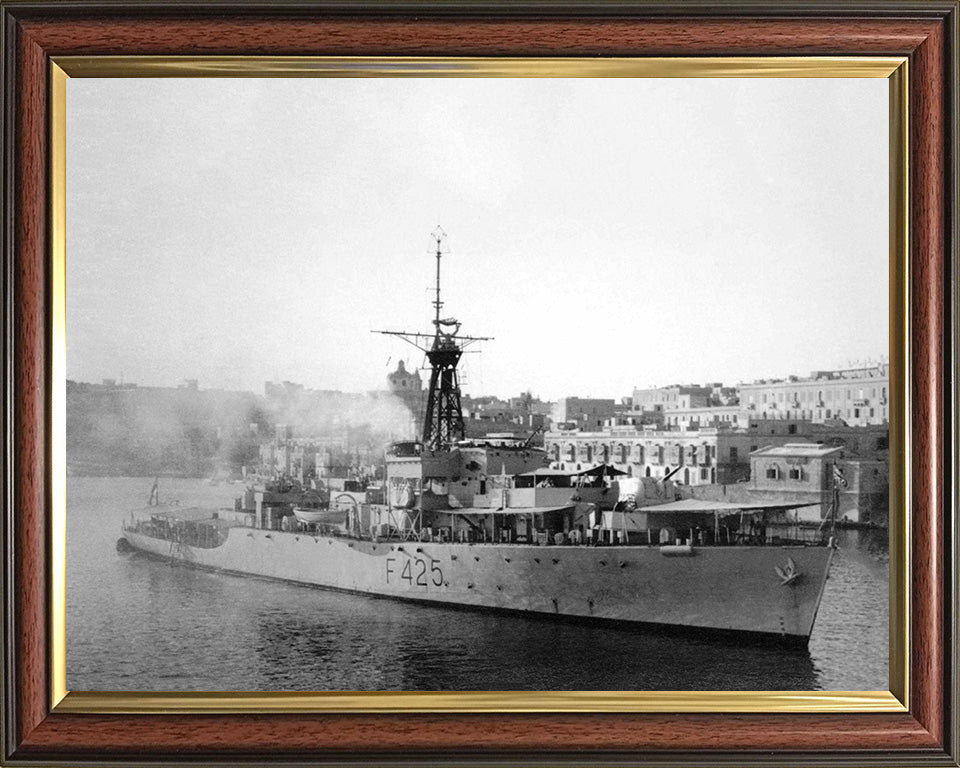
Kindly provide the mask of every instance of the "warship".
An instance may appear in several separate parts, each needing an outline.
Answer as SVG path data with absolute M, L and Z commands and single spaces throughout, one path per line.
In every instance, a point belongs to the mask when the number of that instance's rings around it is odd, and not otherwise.
M 433 328 L 429 332 L 377 331 L 401 338 L 424 352 L 430 377 L 420 439 L 394 443 L 386 449 L 384 484 L 371 488 L 334 489 L 319 482 L 313 488 L 282 478 L 244 492 L 232 509 L 210 510 L 161 505 L 153 492 L 150 505 L 124 520 L 118 551 L 142 551 L 211 571 L 271 578 L 299 584 L 453 608 L 500 611 L 589 622 L 613 622 L 692 632 L 729 633 L 791 645 L 808 644 L 835 549 L 830 527 L 823 527 L 807 540 L 767 534 L 767 521 L 799 504 L 734 504 L 677 498 L 669 473 L 662 478 L 627 478 L 605 463 L 572 471 L 550 466 L 545 451 L 532 445 L 532 440 L 502 433 L 467 439 L 462 409 L 458 367 L 465 347 L 488 338 L 461 335 L 457 319 L 442 316 L 440 277 L 442 231 L 437 230 Z

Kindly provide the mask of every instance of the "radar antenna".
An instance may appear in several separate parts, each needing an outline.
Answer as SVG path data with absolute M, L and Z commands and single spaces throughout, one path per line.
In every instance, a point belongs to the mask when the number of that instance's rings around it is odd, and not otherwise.
M 454 318 L 441 318 L 442 303 L 440 285 L 440 268 L 446 234 L 439 225 L 431 235 L 434 245 L 431 251 L 436 256 L 436 281 L 434 305 L 435 310 L 433 334 L 402 331 L 373 331 L 381 334 L 398 336 L 424 352 L 430 364 L 431 374 L 421 440 L 427 449 L 437 451 L 450 450 L 457 441 L 464 439 L 465 431 L 457 366 L 466 347 L 473 343 L 493 339 L 490 337 L 458 336 L 461 323 Z

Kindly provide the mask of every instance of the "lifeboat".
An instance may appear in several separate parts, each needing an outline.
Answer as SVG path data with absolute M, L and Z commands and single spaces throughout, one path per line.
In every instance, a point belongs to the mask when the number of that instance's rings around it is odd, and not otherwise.
M 345 512 L 341 510 L 325 508 L 307 508 L 295 507 L 293 510 L 294 515 L 300 522 L 308 524 L 343 524 L 346 516 Z

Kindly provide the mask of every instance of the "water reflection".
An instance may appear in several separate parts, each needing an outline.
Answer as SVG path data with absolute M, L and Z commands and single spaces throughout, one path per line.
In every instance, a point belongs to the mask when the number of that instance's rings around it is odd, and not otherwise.
M 408 690 L 695 690 L 699 689 L 812 690 L 820 687 L 809 651 L 750 645 L 737 640 L 693 639 L 639 629 L 585 626 L 546 619 L 454 611 L 335 593 L 320 593 L 293 606 L 279 606 L 258 612 L 256 619 L 259 652 L 263 662 L 258 680 L 265 688 L 292 685 L 305 689 Z

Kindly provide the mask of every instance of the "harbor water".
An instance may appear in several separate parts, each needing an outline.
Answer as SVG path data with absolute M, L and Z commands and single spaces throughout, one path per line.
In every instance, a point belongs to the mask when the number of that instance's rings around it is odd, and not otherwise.
M 249 690 L 886 690 L 888 686 L 888 548 L 886 531 L 839 531 L 839 545 L 809 646 L 802 650 L 752 645 L 740 641 L 667 634 L 636 628 L 599 627 L 528 617 L 434 608 L 247 577 L 206 572 L 137 553 L 120 554 L 114 549 L 124 517 L 146 504 L 153 478 L 69 477 L 67 483 L 67 687 L 71 690 Z M 162 479 L 160 500 L 207 507 L 230 506 L 243 486 L 184 479 Z

